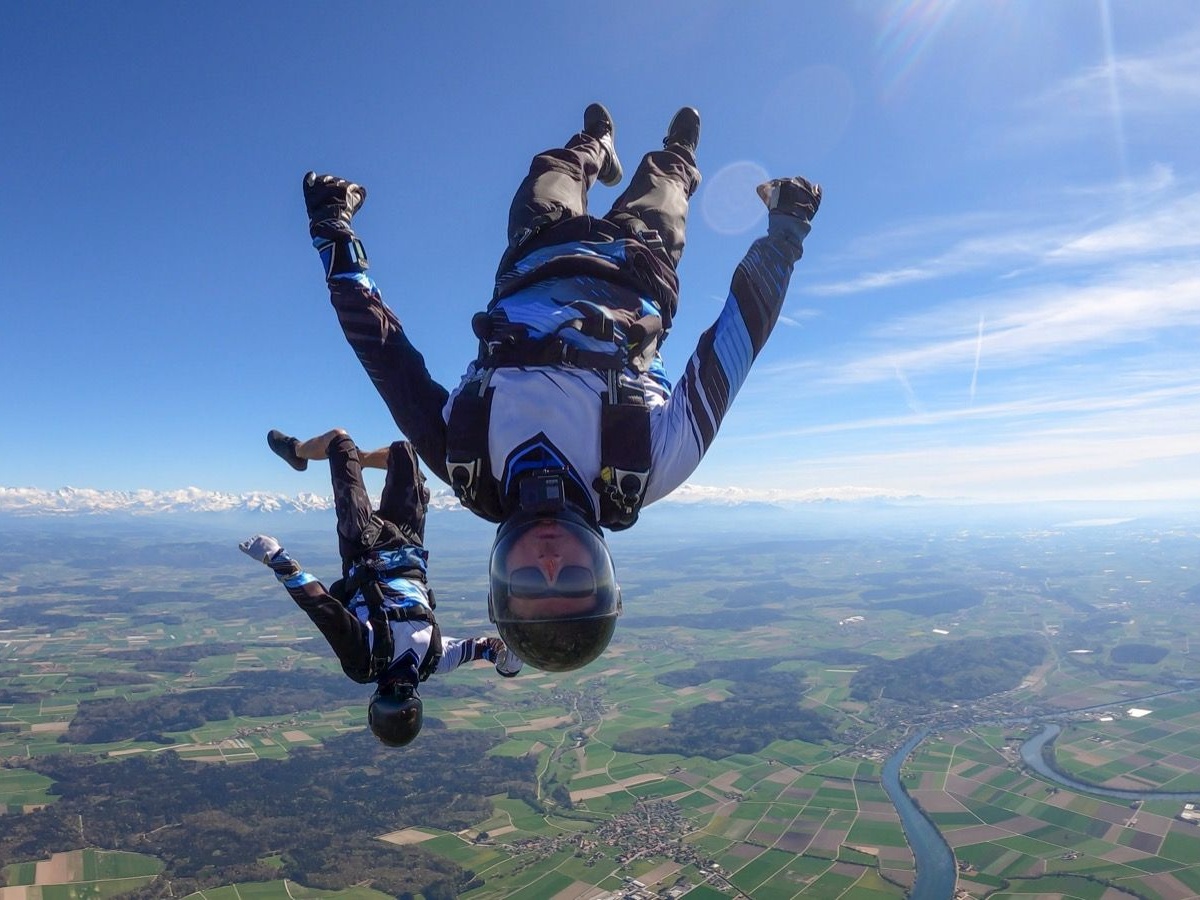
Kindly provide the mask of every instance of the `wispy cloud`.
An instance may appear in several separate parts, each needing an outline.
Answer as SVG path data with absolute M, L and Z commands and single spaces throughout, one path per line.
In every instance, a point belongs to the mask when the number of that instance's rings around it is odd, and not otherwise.
M 805 287 L 813 293 L 832 297 L 892 289 L 975 272 L 1053 265 L 1078 265 L 1115 253 L 1159 254 L 1200 247 L 1200 197 L 1178 182 L 1172 166 L 1162 162 L 1149 162 L 1138 176 L 1126 172 L 1126 136 L 1137 138 L 1139 127 L 1163 129 L 1163 118 L 1176 123 L 1193 122 L 1200 113 L 1200 29 L 1193 29 L 1153 52 L 1120 56 L 1109 47 L 1104 59 L 1019 103 L 1020 121 L 1006 125 L 1009 136 L 1025 145 L 1083 140 L 1115 140 L 1121 160 L 1118 177 L 1091 186 L 1013 187 L 1011 208 L 1004 211 L 956 212 L 945 217 L 889 225 L 859 239 L 839 261 L 846 269 L 856 268 L 860 275 Z
M 1117 56 L 1121 33 L 1107 46 L 1104 62 L 1061 82 L 1019 107 L 1022 116 L 1048 124 L 1022 151 L 1062 148 L 1032 146 L 1041 137 L 1118 141 L 1121 162 L 1074 166 L 1060 155 L 1020 158 L 1025 174 L 1004 187 L 1002 207 L 928 215 L 931 204 L 913 206 L 919 217 L 882 224 L 822 261 L 825 281 L 801 283 L 803 294 L 837 298 L 838 323 L 856 330 L 819 345 L 790 337 L 794 358 L 759 369 L 742 402 L 756 418 L 754 431 L 723 437 L 712 467 L 733 466 L 752 452 L 762 481 L 813 491 L 825 485 L 867 485 L 899 495 L 1131 500 L 1200 497 L 1200 231 L 1198 176 L 1181 130 L 1200 113 L 1200 30 L 1152 54 Z M 1033 133 L 1033 125 L 1008 121 L 994 126 Z M 1124 150 L 1128 138 L 1136 170 L 1128 172 Z M 1168 132 L 1155 117 L 1162 115 L 1175 123 Z M 946 204 L 971 201 L 947 193 Z
M 795 310 L 789 310 L 789 314 L 780 314 L 778 321 L 782 324 L 795 328 L 803 327 L 804 320 L 809 320 L 817 318 L 823 315 L 822 311 L 811 308 L 803 308 Z
M 1200 379 L 1138 391 L 1126 381 L 1115 382 L 1096 392 L 1083 391 L 1093 381 L 1085 375 L 1075 390 L 1065 395 L 1037 395 L 972 406 L 956 406 L 924 411 L 918 415 L 865 417 L 757 432 L 744 440 L 767 443 L 814 436 L 866 431 L 920 430 L 935 426 L 962 425 L 973 429 L 990 422 L 1045 420 L 1063 422 L 1069 417 L 1112 416 L 1110 430 L 1130 431 L 1138 427 L 1155 426 L 1162 420 L 1200 422 Z M 981 429 L 976 432 L 981 435 L 991 433 Z
M 923 233 L 926 248 L 945 240 L 944 248 L 933 252 L 924 248 L 919 259 L 908 259 L 903 266 L 869 271 L 849 279 L 805 286 L 808 293 L 826 296 L 841 296 L 890 288 L 982 271 L 1004 272 L 1096 262 L 1112 263 L 1114 256 L 1153 256 L 1185 250 L 1200 250 L 1200 192 L 1172 198 L 1166 194 L 1176 181 L 1171 169 L 1159 165 L 1140 178 L 1128 181 L 1117 191 L 1112 184 L 1059 191 L 1055 199 L 1037 198 L 1036 208 L 971 218 L 952 216 L 939 224 L 925 222 L 918 230 L 894 229 L 871 241 L 881 256 L 894 257 L 919 252 L 903 244 Z M 842 259 L 840 265 L 853 264 L 854 260 Z M 1056 221 L 1045 222 L 1046 215 L 1053 215 Z
M 909 408 L 913 412 L 918 415 L 924 415 L 919 401 L 909 381 L 902 370 L 896 366 L 894 373 L 901 386 Z
M 1063 240 L 1045 252 L 1044 261 L 1051 263 L 1110 259 L 1116 255 L 1153 255 L 1200 248 L 1200 194 L 1192 194 L 1167 203 L 1159 208 L 1132 215 L 1123 214 L 1120 221 Z
M 841 296 L 886 289 L 953 276 L 972 271 L 1004 265 L 1026 264 L 1038 258 L 1046 246 L 1047 233 L 1007 215 L 1002 218 L 986 217 L 990 229 L 965 238 L 964 234 L 984 226 L 983 217 L 974 217 L 969 225 L 961 216 L 951 216 L 940 222 L 925 221 L 918 229 L 896 228 L 882 234 L 874 235 L 867 241 L 873 248 L 873 258 L 908 259 L 904 265 L 870 270 L 848 279 L 806 285 L 806 292 L 820 296 Z M 844 259 L 838 262 L 847 267 L 871 261 Z M 931 254 L 928 247 L 943 244 L 944 248 Z M 1064 239 L 1056 229 L 1053 236 L 1055 243 Z
M 984 328 L 984 318 L 981 314 L 979 322 L 975 357 L 970 384 L 970 402 L 973 406 L 975 400 L 979 368 L 982 352 Z
M 921 417 L 881 417 L 790 430 L 754 440 L 762 464 L 776 482 L 813 490 L 825 485 L 870 484 L 876 491 L 898 495 L 957 496 L 998 499 L 1172 499 L 1200 495 L 1200 380 L 1189 384 L 1131 394 L 1110 393 L 1102 397 L 1043 398 L 928 413 Z M 769 459 L 771 447 L 805 447 L 803 455 Z M 845 432 L 858 432 L 850 441 L 838 437 Z
M 1064 114 L 1076 122 L 1081 118 L 1106 118 L 1110 115 L 1111 81 L 1115 81 L 1124 115 L 1169 115 L 1182 109 L 1193 108 L 1200 99 L 1200 30 L 1191 30 L 1155 51 L 1138 55 L 1116 56 L 1060 82 L 1028 101 L 1026 105 L 1041 122 L 1058 121 L 1061 125 Z
M 986 308 L 989 365 L 1026 366 L 1051 360 L 1061 362 L 1064 355 L 1083 354 L 1101 348 L 1143 342 L 1160 332 L 1200 326 L 1200 274 L 1193 263 L 1141 268 L 1124 271 L 1119 281 L 1082 285 L 1060 283 L 981 298 L 971 298 L 911 316 L 901 317 L 876 328 L 859 347 L 859 352 L 840 362 L 827 362 L 825 379 L 832 382 L 861 383 L 891 379 L 897 369 L 910 373 L 956 369 L 965 371 L 973 365 L 979 349 L 978 310 Z M 777 366 L 773 371 L 787 371 L 791 366 Z
M 792 483 L 873 484 L 876 490 L 897 495 L 914 494 L 936 497 L 970 496 L 983 499 L 1113 499 L 1130 500 L 1173 499 L 1200 494 L 1200 428 L 1183 433 L 1114 437 L 1100 442 L 1091 432 L 1044 431 L 981 444 L 949 443 L 848 455 L 841 453 L 808 457 L 792 471 L 780 471 L 777 476 Z

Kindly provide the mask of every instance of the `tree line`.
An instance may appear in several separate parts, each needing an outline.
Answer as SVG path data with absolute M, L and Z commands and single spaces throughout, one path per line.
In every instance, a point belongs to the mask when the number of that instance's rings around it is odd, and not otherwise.
M 142 741 L 168 745 L 175 742 L 167 733 L 189 731 L 208 723 L 238 717 L 261 717 L 284 716 L 303 710 L 367 702 L 370 690 L 340 675 L 324 670 L 305 669 L 286 671 L 260 671 L 236 673 L 214 686 L 158 695 L 141 699 L 110 698 L 82 701 L 59 742 L 76 744 L 110 743 L 124 741 Z M 488 694 L 492 686 L 466 684 L 436 685 L 432 689 L 444 696 L 461 697 Z
M 1044 660 L 1046 648 L 1042 639 L 1034 635 L 1019 634 L 1005 636 L 948 641 L 896 660 L 877 660 L 856 672 L 850 682 L 851 698 L 869 702 L 881 698 L 919 704 L 935 701 L 959 701 L 976 699 L 1017 687 L 1028 672 Z
M 724 676 L 736 676 L 729 698 L 674 711 L 668 727 L 635 729 L 621 734 L 614 743 L 615 750 L 640 754 L 666 753 L 720 759 L 737 753 L 757 753 L 775 740 L 796 740 L 818 743 L 836 738 L 832 720 L 823 714 L 803 707 L 801 698 L 807 688 L 801 677 L 792 672 L 772 672 L 765 678 L 757 665 L 739 669 L 735 666 L 718 667 Z M 665 673 L 664 677 L 677 681 L 687 677 Z
M 85 846 L 147 853 L 164 861 L 166 869 L 154 882 L 130 895 L 136 900 L 158 900 L 235 882 L 286 879 L 315 888 L 340 889 L 364 882 L 394 896 L 446 900 L 480 883 L 473 873 L 416 847 L 394 847 L 378 840 L 378 835 L 416 825 L 458 831 L 492 815 L 491 795 L 535 796 L 534 759 L 487 756 L 499 737 L 492 733 L 451 731 L 429 719 L 418 743 L 402 751 L 385 748 L 362 731 L 330 740 L 322 747 L 296 749 L 286 760 L 262 760 L 251 766 L 189 762 L 170 751 L 105 763 L 87 754 L 58 754 L 21 761 L 21 766 L 51 778 L 59 802 L 25 815 L 0 817 L 0 862 L 9 863 Z M 282 858 L 281 869 L 262 862 L 273 855 Z

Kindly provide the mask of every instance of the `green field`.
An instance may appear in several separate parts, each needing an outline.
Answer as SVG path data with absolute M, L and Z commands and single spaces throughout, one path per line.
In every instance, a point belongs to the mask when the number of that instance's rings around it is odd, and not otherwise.
M 1016 719 L 1059 722 L 1056 763 L 1075 777 L 1119 788 L 1200 791 L 1200 693 L 1168 691 L 1200 679 L 1200 664 L 1180 637 L 1200 626 L 1200 605 L 1181 599 L 1195 584 L 1179 563 L 1195 546 L 1170 529 L 1140 532 L 1132 525 L 1117 537 L 1051 529 L 964 534 L 957 528 L 823 541 L 783 533 L 739 546 L 736 574 L 721 568 L 725 542 L 665 549 L 618 542 L 628 595 L 617 638 L 603 659 L 577 673 L 530 673 L 500 685 L 485 664 L 423 687 L 427 715 L 455 733 L 495 734 L 494 761 L 531 758 L 535 775 L 528 796 L 490 795 L 491 811 L 456 834 L 397 816 L 395 826 L 435 835 L 415 848 L 482 878 L 467 899 L 544 898 L 585 885 L 616 892 L 635 877 L 659 892 L 679 887 L 687 897 L 903 897 L 915 863 L 879 781 L 883 758 L 916 723 L 934 727 L 906 765 L 905 783 L 967 867 L 964 879 L 1010 897 L 1052 892 L 1091 897 L 1101 881 L 1153 897 L 1152 877 L 1170 878 L 1179 891 L 1200 893 L 1200 829 L 1179 819 L 1183 801 L 1128 802 L 1056 789 L 1022 769 L 1015 748 L 1039 728 Z M 0 806 L 9 816 L 59 801 L 52 781 L 20 763 L 53 754 L 90 754 L 109 764 L 168 753 L 204 764 L 271 766 L 347 733 L 364 741 L 365 688 L 329 704 L 264 715 L 232 714 L 154 735 L 79 743 L 60 739 L 90 701 L 156 702 L 226 685 L 239 676 L 337 673 L 336 665 L 274 583 L 220 561 L 228 548 L 194 549 L 196 594 L 176 596 L 177 567 L 157 561 L 154 538 L 106 539 L 90 552 L 108 554 L 99 585 L 86 558 L 40 567 L 21 563 L 0 587 L 0 614 L 22 607 L 15 585 L 36 586 L 40 613 L 55 617 L 92 603 L 86 627 L 18 625 L 5 633 L 0 672 Z M 851 696 L 854 674 L 869 659 L 897 659 L 949 640 L 1016 632 L 1044 636 L 1046 661 L 1009 692 L 968 704 L 932 702 L 919 708 Z M 631 751 L 623 742 L 638 729 L 652 735 L 677 727 L 682 714 L 743 697 L 755 682 L 800 678 L 794 706 L 829 717 L 831 740 L 773 740 L 706 756 L 684 747 L 661 753 Z M 157 876 L 163 861 L 87 848 L 74 881 L 39 885 L 32 900 L 107 897 Z M 477 592 L 477 573 L 466 550 L 437 557 L 439 616 L 449 634 L 483 633 L 488 627 L 481 609 L 454 603 Z M 366 900 L 383 896 L 364 887 L 322 892 L 282 879 L 207 888 L 193 896 L 216 900 L 303 900 L 331 895 Z M 924 615 L 882 605 L 960 590 L 980 601 L 946 614 Z M 317 569 L 334 570 L 326 534 L 296 544 Z M 1112 648 L 1133 645 L 1167 650 L 1158 663 L 1113 661 Z M 4 872 L 8 885 L 36 885 L 37 861 L 15 858 Z M 264 864 L 286 875 L 288 847 L 262 848 Z M 421 739 L 422 758 L 436 760 L 438 733 L 433 725 Z M 131 612 L 132 589 L 163 592 Z M 221 651 L 174 658 L 181 648 L 221 647 Z M 729 627 L 732 597 L 748 625 Z
M 6 884 L 14 886 L 34 886 L 26 888 L 28 900 L 105 900 L 149 883 L 163 870 L 163 864 L 155 858 L 135 853 L 87 849 L 57 856 L 59 863 L 46 874 L 55 881 L 39 879 L 39 867 L 36 861 L 6 866 L 3 871 Z

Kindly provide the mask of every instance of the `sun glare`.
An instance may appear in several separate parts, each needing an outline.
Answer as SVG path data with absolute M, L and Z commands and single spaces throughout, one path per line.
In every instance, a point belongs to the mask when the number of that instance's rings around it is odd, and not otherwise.
M 1107 82 L 1114 140 L 1122 184 L 1126 185 L 1128 193 L 1129 175 L 1124 120 L 1119 93 L 1116 58 L 1114 45 L 1110 4 L 1110 0 L 1097 0 L 1103 41 L 1105 71 Z
M 884 83 L 884 95 L 893 95 L 906 82 L 933 40 L 959 5 L 959 0 L 900 0 L 887 8 L 878 39 Z

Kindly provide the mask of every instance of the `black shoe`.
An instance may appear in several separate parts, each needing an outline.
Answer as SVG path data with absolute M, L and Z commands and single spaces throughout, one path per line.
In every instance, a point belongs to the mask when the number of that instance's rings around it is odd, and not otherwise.
M 602 184 L 610 187 L 619 184 L 623 177 L 623 169 L 615 149 L 615 127 L 609 112 L 602 104 L 594 103 L 585 108 L 584 116 L 583 133 L 598 139 L 606 151 L 605 159 L 598 176 Z
M 267 439 L 270 449 L 289 464 L 292 468 L 298 471 L 305 471 L 308 466 L 308 461 L 297 456 L 298 439 L 287 435 L 277 430 L 271 430 L 268 434 Z
M 678 147 L 686 148 L 693 156 L 698 146 L 700 135 L 700 113 L 694 108 L 682 107 L 673 117 L 668 126 L 667 133 L 663 140 L 663 148 Z

